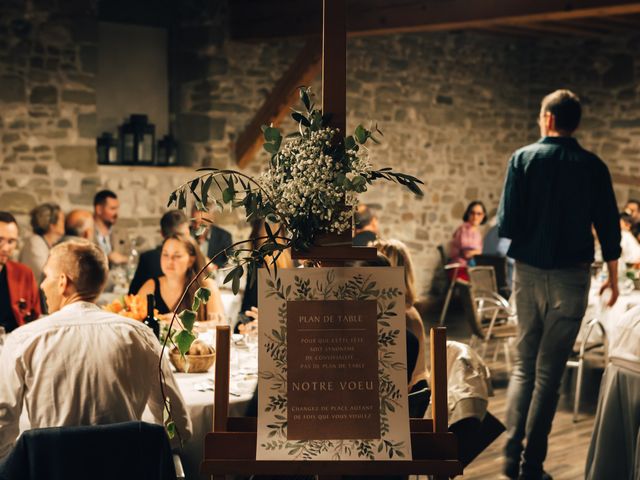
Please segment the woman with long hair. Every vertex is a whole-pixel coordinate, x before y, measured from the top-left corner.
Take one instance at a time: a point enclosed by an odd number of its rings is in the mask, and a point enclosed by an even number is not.
[[[156,308],[160,315],[170,313],[177,307],[179,311],[185,309],[190,309],[197,290],[201,287],[207,287],[211,292],[211,296],[206,305],[201,305],[197,313],[199,321],[204,321],[225,315],[220,293],[215,282],[209,278],[202,278],[194,283],[189,289],[183,300],[179,303],[185,289],[197,274],[206,264],[206,259],[191,237],[183,235],[175,234],[167,237],[162,244],[161,259],[161,268],[163,275],[149,280],[140,288],[138,295],[145,296],[150,293],[154,295]]]
[[[416,301],[417,297],[413,264],[407,247],[402,241],[393,240],[381,240],[374,242],[373,246],[377,248],[378,252],[385,256],[389,260],[390,266],[404,267],[406,316],[407,328],[418,340],[418,355],[409,385],[410,390],[421,381],[428,381],[428,376],[426,350],[426,334],[422,318],[414,305]]]

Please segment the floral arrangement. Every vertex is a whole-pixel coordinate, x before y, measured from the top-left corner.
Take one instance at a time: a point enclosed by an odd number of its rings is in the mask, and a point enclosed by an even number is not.
[[[147,314],[147,299],[144,297],[136,295],[125,295],[118,299],[114,300],[103,308],[104,310],[124,316],[132,319],[141,321],[144,320]],[[156,316],[158,315],[158,311],[154,310]]]
[[[264,149],[271,155],[268,167],[257,179],[235,170],[211,168],[198,168],[199,176],[183,184],[171,193],[167,207],[187,208],[187,198],[191,196],[198,210],[207,212],[211,203],[223,211],[226,205],[231,208],[243,208],[247,221],[264,220],[266,233],[259,248],[254,249],[247,245],[253,240],[245,240],[235,243],[225,250],[232,266],[223,283],[231,282],[233,292],[237,294],[246,266],[252,266],[249,284],[255,283],[259,265],[277,270],[276,260],[283,251],[290,248],[301,251],[308,250],[320,236],[327,234],[339,234],[352,231],[352,211],[358,205],[358,195],[379,179],[394,182],[407,188],[417,196],[423,196],[420,186],[423,182],[414,176],[394,171],[390,168],[374,169],[368,159],[367,142],[380,143],[376,135],[383,135],[376,125],[370,130],[358,125],[353,134],[346,136],[337,129],[328,126],[330,118],[314,106],[310,88],[300,87],[300,98],[305,110],[294,110],[291,116],[298,124],[298,131],[284,136],[279,128],[263,125]],[[192,331],[199,305],[208,301],[210,291],[201,287],[196,294],[192,309],[174,313],[169,329],[178,318],[183,329],[174,336],[165,338],[163,348],[169,342],[173,342],[183,356],[196,338]],[[193,278],[192,285],[206,270],[215,257]],[[176,427],[169,421],[166,425],[170,436]],[[182,302],[191,283],[185,290],[178,304]],[[195,233],[200,235],[205,227]]]

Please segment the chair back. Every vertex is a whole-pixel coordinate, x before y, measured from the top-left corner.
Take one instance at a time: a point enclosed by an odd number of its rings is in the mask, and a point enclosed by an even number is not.
[[[493,294],[494,293],[499,293],[496,278],[494,267],[490,266],[478,266],[467,268],[473,295],[480,296],[485,293]]]
[[[441,267],[443,268],[447,265],[448,259],[444,245],[441,244],[437,246],[437,249],[439,253],[441,262]]]
[[[458,288],[459,296],[463,309],[464,317],[474,335],[480,338],[484,338],[485,334],[482,328],[480,318],[479,318],[472,291],[471,283],[461,280],[457,280],[456,285]]]
[[[506,257],[495,255],[482,254],[474,257],[474,260],[477,266],[491,266],[494,270],[497,287],[497,292],[503,295],[510,290],[507,281],[507,261]]]
[[[163,480],[176,479],[176,474],[170,444],[163,426],[135,421],[108,425],[42,428],[25,431],[18,440],[14,448],[0,464],[0,478],[13,478],[61,480],[83,480],[89,478],[93,480]]]

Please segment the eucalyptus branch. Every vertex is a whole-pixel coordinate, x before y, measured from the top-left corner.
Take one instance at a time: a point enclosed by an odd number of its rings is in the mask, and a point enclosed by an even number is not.
[[[203,273],[208,270],[218,256],[232,252],[236,246],[260,240],[269,240],[276,239],[285,240],[289,243],[283,244],[283,248],[290,248],[290,240],[288,237],[274,235],[273,237],[267,236],[263,236],[252,239],[247,239],[236,242],[216,254],[198,271],[194,277],[185,288],[172,313],[172,317],[168,327],[168,333],[163,341],[158,367],[161,393],[163,398],[164,406],[169,418],[168,424],[173,423],[172,419],[171,406],[166,395],[164,373],[162,369],[163,357],[169,341],[175,345],[170,334],[175,321],[179,323],[181,327],[191,333],[193,329],[186,329],[183,323],[179,320],[178,313],[179,308],[191,288],[200,278]],[[176,428],[177,433],[181,443],[182,443],[181,437],[178,429]],[[249,261],[254,258],[249,256]],[[277,232],[280,232],[281,226]],[[236,267],[241,266],[239,263]]]

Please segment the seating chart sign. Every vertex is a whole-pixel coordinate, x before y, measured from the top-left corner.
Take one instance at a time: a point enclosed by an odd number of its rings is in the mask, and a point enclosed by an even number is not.
[[[406,337],[404,275],[403,268],[362,267],[358,268],[318,268],[278,270],[277,275],[264,269],[258,271],[260,362],[257,460],[411,460],[407,391]]]

